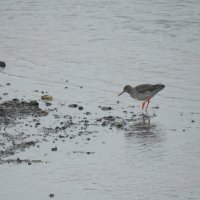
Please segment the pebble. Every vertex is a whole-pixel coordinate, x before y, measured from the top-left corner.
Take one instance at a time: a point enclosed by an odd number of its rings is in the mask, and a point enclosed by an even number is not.
[[[52,198],[56,195],[53,194],[49,194],[49,197]]]
[[[51,106],[52,104],[48,102],[46,102],[45,105],[47,106]]]
[[[83,107],[81,106],[78,107],[79,110],[83,110]]]
[[[51,151],[57,151],[57,147],[53,147],[52,149],[51,147]]]
[[[91,113],[89,112],[84,113],[87,115],[91,115]]]
[[[0,67],[5,68],[6,67],[6,63],[4,61],[0,61]]]
[[[38,121],[35,125],[36,129],[40,124]]]
[[[101,110],[106,111],[112,110],[112,108],[110,107],[102,107]]]
[[[39,106],[39,104],[36,100],[32,100],[31,102],[30,100],[30,105],[33,106]]]
[[[71,104],[69,105],[68,106],[68,107],[73,108],[77,108],[79,106],[76,104]]]

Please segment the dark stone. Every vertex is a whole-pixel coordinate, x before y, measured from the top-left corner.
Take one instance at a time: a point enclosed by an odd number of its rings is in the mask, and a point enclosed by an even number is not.
[[[108,123],[105,121],[103,121],[101,125],[104,127],[107,126]]]
[[[5,68],[6,67],[6,63],[4,61],[0,61],[0,66],[1,68]]]
[[[113,109],[110,107],[102,107],[101,110],[105,111],[109,111]]]
[[[192,123],[196,122],[194,121],[196,120],[191,120]]]
[[[30,104],[29,102],[30,106],[33,106],[38,107],[39,105],[39,104],[36,100],[32,100],[31,102],[30,100]]]
[[[79,110],[83,110],[83,107],[81,106],[78,107]]]
[[[49,197],[52,198],[56,195],[53,194],[49,194]]]
[[[46,102],[45,105],[47,106],[51,106],[52,104],[48,102]]]
[[[68,106],[68,107],[73,108],[77,108],[79,106],[76,104],[71,104],[69,105]]]
[[[15,98],[11,100],[14,102],[19,102],[19,99]]]
[[[151,107],[154,109],[159,109],[159,106],[154,106],[156,107]]]
[[[21,163],[23,161],[21,159],[17,158],[16,162],[17,160],[17,163]]]
[[[40,124],[38,121],[35,125],[36,129]]]
[[[115,117],[113,116],[106,116],[102,118],[105,120],[110,121],[115,121]]]
[[[51,151],[57,151],[57,147],[53,147],[52,149],[51,147]]]
[[[8,84],[8,86],[12,84],[10,83],[6,83],[7,86]]]
[[[91,113],[90,112],[86,112],[86,115],[91,115]]]

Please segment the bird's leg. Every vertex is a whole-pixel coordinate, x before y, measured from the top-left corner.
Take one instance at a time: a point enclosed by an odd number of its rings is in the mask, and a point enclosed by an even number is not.
[[[143,110],[146,102],[145,100],[143,103],[142,101],[142,110]]]
[[[150,102],[151,97],[150,96],[147,100],[147,105],[145,110],[147,114],[147,109]]]

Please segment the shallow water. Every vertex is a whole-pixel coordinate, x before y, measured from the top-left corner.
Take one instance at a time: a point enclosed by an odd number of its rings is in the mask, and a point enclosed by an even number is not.
[[[105,115],[97,106],[111,106],[115,109],[108,113],[126,118],[123,110],[133,111],[138,117],[130,123],[127,131],[121,131],[106,129],[102,127],[91,127],[93,133],[89,142],[81,138],[66,142],[58,142],[54,145],[51,141],[40,144],[40,149],[35,147],[14,156],[35,159],[42,159],[48,162],[31,165],[16,165],[8,164],[0,166],[0,193],[2,199],[49,199],[49,193],[55,193],[54,199],[150,199],[155,200],[166,199],[200,199],[200,132],[200,95],[199,91],[200,83],[199,77],[200,73],[200,40],[199,36],[200,28],[200,2],[195,0],[185,1],[146,0],[102,1],[98,0],[76,1],[23,1],[12,0],[1,2],[0,13],[0,60],[7,62],[7,67],[0,73],[1,94],[8,93],[3,99],[22,98],[27,99],[40,99],[42,93],[35,93],[33,90],[46,91],[54,97],[54,105],[78,103],[93,114],[91,118]],[[150,105],[150,122],[143,123],[139,102],[133,100],[127,95],[117,96],[126,84],[135,85],[144,83],[164,83],[167,87],[154,97]],[[64,106],[58,113],[66,114],[83,115]],[[51,146],[58,146],[58,152],[51,152]],[[47,125],[55,122],[48,119],[42,119]],[[157,105],[160,109],[153,109]],[[9,82],[11,86],[5,86]],[[88,154],[83,152],[93,152]]]

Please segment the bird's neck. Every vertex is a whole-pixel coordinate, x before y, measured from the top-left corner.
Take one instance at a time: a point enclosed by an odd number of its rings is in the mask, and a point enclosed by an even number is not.
[[[137,97],[136,96],[136,92],[135,88],[132,88],[132,86],[129,92],[130,96],[133,98]]]

